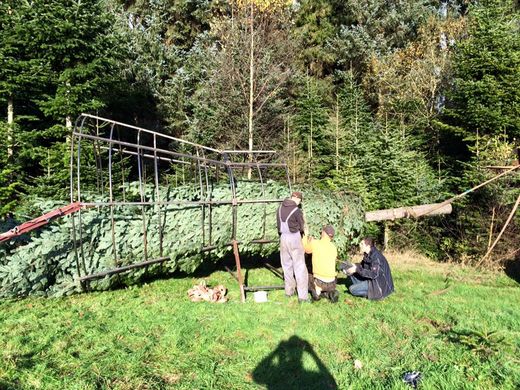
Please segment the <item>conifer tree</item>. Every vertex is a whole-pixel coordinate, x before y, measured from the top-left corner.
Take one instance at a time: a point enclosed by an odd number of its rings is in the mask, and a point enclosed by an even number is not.
[[[295,113],[292,121],[294,129],[299,138],[301,150],[304,152],[304,166],[300,167],[301,174],[308,180],[321,180],[327,177],[330,173],[333,164],[331,143],[327,136],[327,127],[329,124],[329,113],[325,100],[327,95],[318,81],[308,75],[300,80],[299,88],[299,92],[295,102]]]
[[[114,20],[109,11],[106,0],[99,0],[87,2],[74,0],[33,0],[26,26],[30,27],[35,49],[30,55],[44,65],[44,79],[40,82],[41,92],[34,100],[39,110],[39,122],[31,130],[24,133],[24,142],[27,146],[23,152],[28,164],[35,165],[35,180],[37,187],[34,191],[45,196],[63,197],[67,192],[66,180],[68,176],[68,156],[69,148],[66,144],[66,138],[72,130],[73,120],[82,112],[95,112],[105,106],[108,92],[115,79],[115,61],[119,58],[120,50],[119,40],[113,29]]]
[[[68,124],[81,112],[92,112],[104,107],[103,93],[112,82],[114,63],[118,56],[119,48],[113,29],[114,20],[109,13],[104,0],[85,2],[74,0],[35,0],[33,7],[35,10],[34,21],[39,27],[37,38],[41,49],[38,55],[49,66],[49,91],[40,102],[40,107],[45,115]]]
[[[452,127],[453,131],[476,143],[479,136],[506,134],[509,140],[520,137],[520,45],[518,21],[520,16],[512,1],[489,0],[470,8],[468,37],[459,44],[455,55],[454,66],[455,77],[453,89],[449,95],[446,113],[447,121]]]
[[[335,176],[336,184],[341,183],[340,187],[359,193],[365,201],[367,209],[380,209],[427,203],[433,199],[438,183],[435,179],[424,155],[414,149],[414,142],[412,137],[406,133],[406,128],[390,121],[377,121],[373,117],[360,88],[351,71],[342,75],[342,85],[338,94],[340,125],[343,141],[340,148],[341,162],[340,169]]]
[[[329,41],[329,45],[337,60],[337,68],[342,69],[354,69],[358,72],[357,76],[362,77],[370,60],[373,55],[383,55],[403,46],[415,39],[419,27],[433,10],[427,2],[398,0],[397,1],[373,0],[361,2],[354,0],[347,0],[342,2],[344,11],[343,16],[343,22],[337,26],[337,32],[334,38]]]
[[[374,122],[362,91],[355,79],[353,71],[338,73],[338,86],[336,105],[337,114],[333,120],[329,138],[334,139],[335,147],[336,168],[333,172],[332,182],[336,187],[345,189],[357,193],[368,203],[370,198],[368,183],[364,177],[364,173],[366,164],[367,150],[375,147],[373,144],[375,140]]]
[[[35,39],[35,26],[31,22],[34,11],[30,2],[19,0],[0,2],[0,98],[1,112],[6,113],[7,121],[2,120],[0,124],[0,216],[12,210],[16,203],[17,197],[22,188],[27,175],[24,166],[24,141],[25,123],[29,120],[35,120],[35,114],[33,109],[35,97],[39,95],[44,87],[44,82],[47,76],[45,62],[35,54],[38,50],[38,45]]]

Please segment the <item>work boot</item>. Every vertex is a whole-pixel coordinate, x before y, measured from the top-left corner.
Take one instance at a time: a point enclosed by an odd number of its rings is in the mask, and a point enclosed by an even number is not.
[[[310,291],[312,300],[315,301],[321,300],[320,299],[320,294],[319,296],[314,288],[311,288]]]
[[[337,303],[339,299],[339,292],[336,290],[333,291],[328,293],[329,299],[331,303]]]

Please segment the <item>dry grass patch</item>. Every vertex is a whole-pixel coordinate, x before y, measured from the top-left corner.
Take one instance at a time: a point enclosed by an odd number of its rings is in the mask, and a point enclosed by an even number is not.
[[[389,262],[392,268],[401,271],[417,270],[420,269],[429,273],[444,274],[453,270],[454,267],[460,267],[460,265],[449,263],[436,262],[429,259],[423,255],[412,251],[401,252],[393,251],[387,251],[385,255]]]
[[[399,272],[420,271],[429,275],[442,275],[448,280],[452,281],[485,285],[490,283],[490,280],[494,284],[497,279],[502,279],[506,285],[510,285],[509,280],[504,274],[503,270],[498,268],[493,270],[489,269],[479,269],[469,265],[451,262],[440,262],[429,259],[423,255],[412,251],[401,252],[395,251],[389,251],[384,253],[389,262],[392,269]],[[440,290],[433,293],[436,294],[441,294],[446,291]]]

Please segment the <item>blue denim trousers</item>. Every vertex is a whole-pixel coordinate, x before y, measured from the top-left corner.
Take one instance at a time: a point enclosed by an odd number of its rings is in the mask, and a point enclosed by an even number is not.
[[[364,297],[368,297],[368,281],[366,280],[361,280],[356,277],[352,274],[350,277],[352,284],[349,288],[350,293],[355,296]]]

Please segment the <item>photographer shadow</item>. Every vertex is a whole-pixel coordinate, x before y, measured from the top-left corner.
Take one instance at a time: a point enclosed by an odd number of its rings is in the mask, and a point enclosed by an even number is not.
[[[276,349],[263,359],[257,366],[251,375],[257,384],[265,385],[268,390],[315,389],[337,389],[338,387],[334,378],[316,354],[311,345],[306,341],[297,336],[292,336],[290,339],[280,342]],[[310,356],[318,370],[305,369],[304,365],[304,360],[305,354]]]

